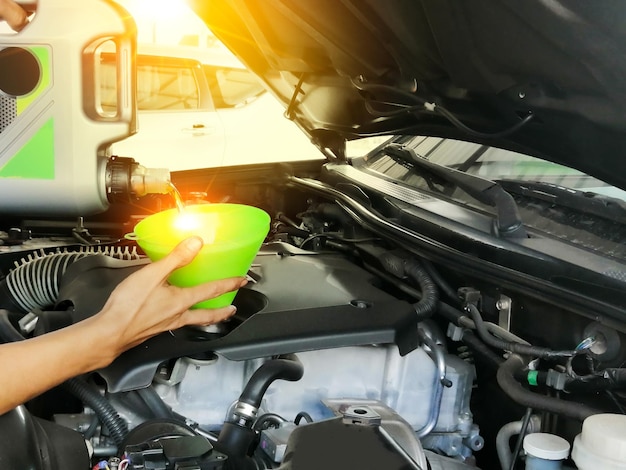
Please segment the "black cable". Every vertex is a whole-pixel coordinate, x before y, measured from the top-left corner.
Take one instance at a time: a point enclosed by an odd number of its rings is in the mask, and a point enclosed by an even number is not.
[[[347,243],[362,243],[375,241],[379,241],[381,239],[378,237],[350,238],[345,238],[337,233],[333,232],[324,232],[320,233],[314,234],[305,239],[300,245],[299,248],[303,249],[304,246],[309,242],[317,238],[325,237],[340,241]]]
[[[281,221],[277,228],[277,233],[285,233],[289,235],[305,239],[311,235],[308,231],[298,228],[296,228],[282,222]]]
[[[423,110],[425,106],[421,105],[408,106],[401,104],[392,102],[376,100],[370,100],[364,102],[365,108],[367,112],[378,117],[393,117],[404,114],[410,114],[416,111]],[[397,107],[402,108],[391,111],[384,111],[375,109],[372,105],[374,103],[379,104],[390,107]]]
[[[92,438],[96,431],[97,427],[100,422],[98,417],[95,413],[92,418],[92,420],[87,429],[83,432],[83,436],[85,440],[88,440]]]
[[[302,86],[307,73],[302,73],[296,86],[293,93],[288,106],[284,114],[285,117],[290,120],[293,120],[294,116],[293,115],[294,110],[297,109],[296,102],[298,96],[302,90]]]
[[[286,224],[298,229],[302,229],[300,225],[299,225],[294,221],[283,213],[279,212],[276,217],[278,220]]]
[[[254,422],[252,429],[256,431],[267,429],[265,426],[267,424],[274,424],[276,428],[281,426],[279,425],[287,421],[286,419],[279,415],[275,413],[267,413],[258,417]]]
[[[619,411],[620,414],[626,414],[626,410],[619,401],[616,397],[614,393],[609,390],[604,391],[606,394],[611,400]]]
[[[436,112],[445,118],[458,129],[477,138],[488,139],[493,139],[506,137],[516,132],[524,126],[534,118],[534,114],[529,113],[526,117],[509,128],[498,132],[488,133],[477,131],[464,124],[451,112],[444,107],[435,103],[430,103],[426,100],[412,93],[392,86],[377,84],[366,84],[357,82],[353,80],[352,82],[355,87],[362,91],[376,91],[376,90],[394,93],[410,100],[418,104],[413,106],[405,105],[405,109],[389,112],[382,112],[380,115],[384,117],[390,117],[399,114],[421,110]],[[387,106],[391,106],[392,102],[384,101],[379,101],[370,99],[369,102],[377,102]],[[372,108],[365,106],[368,112],[376,111]],[[403,106],[402,103],[392,103],[396,106]]]
[[[510,466],[508,470],[514,470],[517,459],[521,450],[524,437],[528,429],[532,413],[532,408],[528,407],[526,410],[522,423],[521,429],[516,442],[513,454],[512,454]]]
[[[424,268],[432,279],[446,296],[450,300],[456,305],[460,305],[460,300],[456,290],[446,281],[436,268],[430,261],[426,260],[422,260],[422,264]]]
[[[405,270],[407,275],[418,283],[422,294],[422,298],[418,302],[413,305],[418,321],[423,321],[431,317],[437,309],[437,305],[439,301],[439,293],[436,285],[423,267],[421,263],[415,260],[409,260],[405,262]]]
[[[434,111],[440,114],[450,121],[452,124],[460,130],[465,132],[475,137],[485,139],[494,139],[506,137],[516,132],[534,118],[534,114],[529,114],[523,119],[507,129],[499,132],[491,133],[486,133],[474,130],[463,123],[455,117],[452,113],[442,106],[435,104]]]
[[[560,399],[544,396],[530,391],[524,388],[515,378],[516,374],[525,369],[525,362],[518,354],[511,354],[504,363],[501,364],[496,375],[498,384],[505,394],[515,402],[523,406],[551,412],[583,422],[589,416],[602,413],[603,411],[586,406],[580,403],[570,402]]]
[[[94,410],[100,420],[107,428],[118,449],[122,445],[128,432],[128,428],[126,422],[117,412],[107,399],[101,395],[96,389],[80,378],[72,378],[62,384],[64,388]]]
[[[419,301],[413,305],[417,318],[418,322],[423,321],[431,317],[437,309],[439,301],[439,292],[437,286],[426,271],[420,261],[409,257],[409,254],[402,252],[386,251],[379,256],[379,260],[385,271],[395,276],[398,280],[407,277],[419,286]]]
[[[496,354],[469,330],[465,330],[463,334],[462,341],[468,345],[478,356],[482,358],[484,362],[496,370],[504,361],[504,359]]]
[[[302,411],[298,413],[294,419],[294,423],[298,426],[300,422],[303,418],[307,423],[311,423],[314,421],[312,417],[306,412]]]
[[[557,351],[547,348],[538,347],[515,342],[504,341],[492,335],[488,330],[477,307],[473,304],[469,304],[465,307],[469,312],[474,322],[479,337],[487,344],[495,348],[523,355],[531,356],[546,359],[553,359],[573,356],[584,351]]]

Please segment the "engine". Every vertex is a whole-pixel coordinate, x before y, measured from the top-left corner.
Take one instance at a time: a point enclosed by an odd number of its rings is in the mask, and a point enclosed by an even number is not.
[[[520,366],[509,362],[533,347],[514,334],[481,316],[508,311],[524,298],[508,298],[497,287],[462,277],[353,224],[337,204],[307,202],[307,209],[296,214],[300,221],[276,211],[271,235],[259,252],[249,272],[249,284],[236,295],[237,314],[229,321],[208,327],[188,327],[151,338],[142,345],[126,352],[108,367],[86,377],[73,379],[22,408],[1,418],[7,444],[0,451],[24,460],[29,451],[12,446],[16,436],[48,451],[49,456],[39,468],[180,469],[300,469],[317,468],[460,469],[477,467],[477,456],[490,452],[485,468],[497,461],[505,468],[521,451],[510,445],[516,435],[549,429],[569,438],[581,429],[569,426],[572,410],[565,405],[566,420],[558,424],[553,413],[537,413],[522,399],[512,405],[500,389],[494,390],[495,370],[508,369],[506,380],[521,388]],[[14,234],[13,250],[2,255],[5,276],[0,287],[0,333],[4,342],[44,334],[96,314],[119,282],[149,261],[132,246],[121,242],[78,248],[71,241],[59,250],[59,239],[31,238],[42,246],[29,252]],[[514,352],[507,361],[493,351],[499,347],[479,340],[484,333],[501,339],[500,349]],[[598,345],[599,326],[587,326],[588,341],[580,344],[581,351]],[[539,381],[569,381],[558,367],[550,377],[537,375]],[[615,331],[601,330],[609,349],[616,345]],[[579,405],[583,419],[591,405]],[[62,444],[50,436],[64,436]]]

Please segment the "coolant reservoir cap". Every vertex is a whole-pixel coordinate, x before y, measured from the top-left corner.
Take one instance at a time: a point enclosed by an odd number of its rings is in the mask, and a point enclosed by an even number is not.
[[[532,433],[525,436],[523,442],[523,447],[526,453],[538,458],[553,461],[566,459],[569,455],[570,446],[567,440],[553,434],[545,433]]]
[[[626,415],[610,414],[598,414],[589,417],[583,422],[582,433],[575,437],[572,453],[572,458],[580,470],[626,470]]]

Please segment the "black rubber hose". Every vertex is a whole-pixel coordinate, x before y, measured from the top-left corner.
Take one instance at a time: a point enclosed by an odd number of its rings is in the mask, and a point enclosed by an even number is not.
[[[311,234],[311,233],[305,230],[294,227],[292,227],[287,225],[283,225],[277,230],[281,233],[287,233],[287,234],[301,238],[307,238],[312,235]]]
[[[286,422],[286,419],[279,415],[274,413],[267,413],[258,417],[253,424],[252,429],[256,431],[260,431],[266,429],[267,429],[266,425],[272,425],[277,428],[283,423]]]
[[[88,428],[84,431],[83,436],[86,440],[88,440],[92,438],[95,433],[99,423],[100,423],[98,416],[94,414]]]
[[[483,359],[485,363],[496,369],[504,362],[504,359],[496,354],[469,330],[465,330],[463,334],[462,341],[466,344],[479,356]]]
[[[119,415],[113,406],[106,399],[90,386],[79,378],[72,378],[62,384],[68,391],[92,408],[100,420],[108,429],[117,446],[121,445],[128,431],[126,423]],[[25,339],[13,326],[8,318],[8,312],[0,310],[0,324],[2,324],[3,336],[9,338],[11,342],[21,341]]]
[[[502,340],[492,335],[488,330],[476,306],[468,303],[467,308],[474,322],[479,337],[487,344],[497,349],[508,351],[519,354],[531,356],[546,359],[552,359],[575,356],[576,351],[557,351],[546,348],[538,347],[530,345]]]
[[[127,424],[119,415],[106,398],[101,395],[98,391],[80,378],[72,378],[63,383],[64,388],[83,402],[92,408],[98,416],[100,420],[107,428],[116,445],[120,448],[128,432]]]
[[[174,417],[172,411],[164,402],[151,385],[150,387],[143,388],[136,391],[150,411],[153,416],[151,417],[158,419],[173,419]]]
[[[324,218],[330,219],[331,221],[339,223],[343,225],[353,223],[353,219],[337,204],[325,203],[320,203],[316,208],[320,215]]]
[[[465,313],[454,307],[446,303],[440,301],[438,305],[438,314],[453,324],[458,326],[462,326],[460,323],[461,318],[468,316]]]
[[[430,318],[436,311],[439,299],[439,293],[436,285],[421,264],[415,260],[409,260],[405,262],[405,271],[408,276],[418,283],[423,297],[416,303],[413,306],[417,316],[418,322],[423,321]]]
[[[290,381],[298,381],[303,375],[304,370],[302,365],[295,355],[283,355],[276,359],[269,360],[256,370],[248,382],[239,398],[239,402],[243,402],[258,408],[267,389],[274,381],[280,379]]]
[[[294,419],[294,424],[299,425],[300,421],[303,419],[308,423],[312,423],[313,419],[310,414],[304,411],[302,411],[298,413]]]
[[[501,389],[515,402],[523,406],[539,410],[543,410],[581,421],[593,415],[602,413],[602,411],[589,407],[580,403],[570,402],[560,399],[540,395],[527,390],[514,378],[517,373],[525,368],[525,364],[522,358],[516,354],[511,354],[507,360],[499,366],[497,373],[497,381]]]
[[[626,388],[626,369],[622,368],[608,368],[600,371],[594,375],[582,378],[570,378],[566,379],[563,390],[570,393],[581,392],[586,393],[603,391],[618,390]],[[548,376],[547,372],[541,371],[535,375],[537,384],[544,385],[546,384]],[[528,374],[524,374],[525,380]]]
[[[528,429],[533,410],[532,408],[528,407],[525,412],[520,431],[517,438],[514,450],[511,456],[511,461],[508,469],[504,470],[514,470],[516,465],[517,460],[521,451],[523,445],[523,441]]]

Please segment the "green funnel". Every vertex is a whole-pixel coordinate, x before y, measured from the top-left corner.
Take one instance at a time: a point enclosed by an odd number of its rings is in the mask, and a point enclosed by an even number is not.
[[[209,281],[238,276],[245,276],[269,230],[270,218],[266,212],[255,207],[236,204],[205,204],[187,206],[183,212],[173,209],[151,215],[137,224],[133,233],[126,237],[135,240],[153,262],[166,256],[181,241],[192,236],[200,236],[204,241],[204,246],[191,263],[173,272],[168,279],[171,284],[180,287],[189,287]],[[197,303],[191,308],[217,308],[230,305],[237,292],[230,292],[216,298]]]

